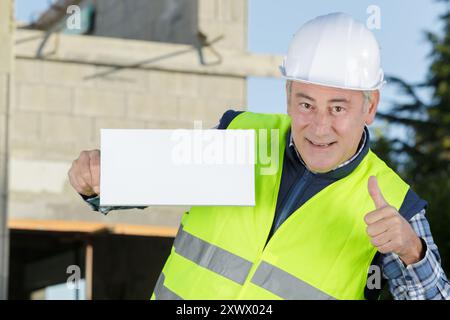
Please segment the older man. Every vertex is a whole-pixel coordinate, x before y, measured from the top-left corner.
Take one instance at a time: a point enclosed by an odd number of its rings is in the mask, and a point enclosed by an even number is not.
[[[259,160],[256,165],[256,207],[221,206],[193,207],[184,215],[170,255],[157,282],[152,299],[352,299],[377,298],[379,290],[368,284],[369,271],[380,267],[395,299],[450,299],[450,285],[440,265],[439,253],[433,241],[425,215],[426,202],[413,192],[407,184],[370,150],[368,126],[374,121],[383,79],[377,42],[371,32],[348,15],[337,13],[315,18],[301,27],[292,40],[288,54],[281,69],[286,80],[288,115],[269,115],[228,110],[219,123],[218,129],[251,129],[268,134],[257,142],[258,148],[267,143],[279,148],[281,167],[275,173],[267,174]],[[106,212],[113,208],[98,208],[99,151],[82,152],[69,172],[72,185],[96,209]]]

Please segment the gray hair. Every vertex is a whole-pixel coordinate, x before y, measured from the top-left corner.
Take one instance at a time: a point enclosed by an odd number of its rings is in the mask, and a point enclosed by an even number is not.
[[[372,91],[366,90],[365,90],[362,92],[364,97],[363,108],[364,112],[366,112],[368,107],[372,101]]]
[[[290,104],[291,96],[292,84],[292,80],[287,80],[287,99],[288,105]]]

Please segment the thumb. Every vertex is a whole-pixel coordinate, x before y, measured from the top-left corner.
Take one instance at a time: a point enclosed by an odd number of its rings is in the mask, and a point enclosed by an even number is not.
[[[377,178],[374,176],[370,176],[368,182],[368,190],[371,197],[374,202],[376,209],[378,209],[387,206],[388,204],[384,198],[378,185]]]

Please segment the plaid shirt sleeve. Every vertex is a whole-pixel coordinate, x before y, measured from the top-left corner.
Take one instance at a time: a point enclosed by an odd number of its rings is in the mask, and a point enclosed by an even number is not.
[[[407,266],[406,267],[397,254],[391,253],[382,255],[382,263],[383,275],[388,281],[390,292],[395,300],[450,300],[450,284],[441,266],[441,260],[437,246],[433,240],[429,224],[425,216],[425,209],[424,209],[411,218],[409,222],[426,247],[426,252],[424,258],[418,262]]]

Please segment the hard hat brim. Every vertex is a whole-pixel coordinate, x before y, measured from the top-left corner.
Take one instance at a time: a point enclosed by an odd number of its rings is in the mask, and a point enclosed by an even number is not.
[[[369,91],[380,90],[387,82],[384,78],[383,73],[381,76],[379,81],[375,86],[364,88],[360,87],[342,86],[334,84],[323,82],[312,81],[295,77],[291,77],[286,75],[285,69],[283,66],[279,66],[279,68],[281,72],[281,77],[286,80],[290,80],[303,83],[318,85],[328,87],[343,89],[348,90],[365,91]]]

